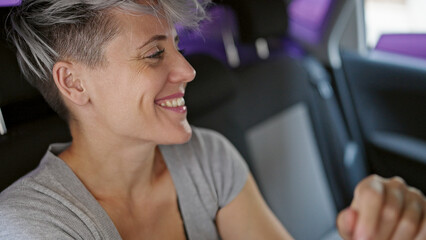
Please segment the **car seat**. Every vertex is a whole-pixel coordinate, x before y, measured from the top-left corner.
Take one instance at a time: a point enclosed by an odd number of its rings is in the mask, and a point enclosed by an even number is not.
[[[6,40],[6,32],[1,28],[0,49],[0,113],[1,130],[0,137],[0,191],[37,166],[48,147],[49,143],[70,141],[71,138],[66,123],[59,118],[50,108],[37,91],[24,80],[17,63],[16,57],[10,45]],[[5,19],[11,8],[0,8],[0,26],[5,26]]]
[[[197,70],[197,78],[188,87],[186,97],[188,104],[190,123],[215,129],[228,137],[247,159],[264,197],[273,211],[296,239],[333,239],[337,237],[335,226],[336,212],[346,206],[352,197],[351,193],[357,181],[365,175],[363,166],[359,164],[359,150],[350,138],[331,84],[331,77],[325,68],[316,60],[300,51],[296,55],[288,53],[286,46],[294,43],[286,37],[286,2],[269,0],[265,2],[253,1],[236,2],[220,1],[213,9],[218,16],[218,8],[223,8],[224,18],[215,17],[211,20],[219,23],[210,23],[214,28],[201,27],[201,31],[208,31],[208,38],[203,39],[205,48],[219,45],[211,42],[221,40],[224,46],[215,50],[226,52],[214,56],[221,56],[222,66],[217,64],[210,67],[200,68],[207,57],[203,55],[193,56],[198,51],[193,51],[186,56]],[[202,94],[208,88],[212,95],[222,93],[204,85],[213,85],[226,74],[231,75],[234,83],[227,86],[235,93],[225,101],[219,102],[209,99],[209,94]],[[191,112],[192,107],[191,100],[193,96],[204,97],[203,102],[208,102],[215,107],[215,111],[203,112]],[[200,48],[199,52],[204,54],[215,51]],[[184,36],[180,36],[184,46],[189,45]],[[211,37],[214,31],[223,37]],[[354,164],[359,171],[352,171]],[[235,13],[234,17],[229,16],[230,11]],[[228,56],[236,52],[238,56]],[[266,46],[266,54],[262,54]]]

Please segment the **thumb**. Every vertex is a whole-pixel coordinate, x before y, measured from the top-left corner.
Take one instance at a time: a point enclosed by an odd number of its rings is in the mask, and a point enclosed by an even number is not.
[[[357,212],[354,210],[350,208],[346,208],[340,212],[337,218],[337,226],[339,233],[344,240],[351,240],[354,231],[357,218]]]

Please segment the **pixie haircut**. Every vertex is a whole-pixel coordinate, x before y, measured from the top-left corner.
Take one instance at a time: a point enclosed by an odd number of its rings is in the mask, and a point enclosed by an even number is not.
[[[103,49],[108,42],[114,38],[119,31],[119,26],[114,20],[110,10],[117,9],[133,14],[149,14],[166,18],[170,24],[180,24],[185,27],[196,28],[199,22],[206,17],[205,9],[210,0],[147,0],[143,1],[133,0],[23,0],[21,6],[13,8],[9,17],[9,38],[16,48],[17,52],[17,59],[23,74],[30,84],[37,88],[54,111],[65,120],[69,120],[70,114],[54,82],[52,71],[55,63],[62,60],[72,60],[83,63],[92,68],[102,67],[107,64],[104,58]]]

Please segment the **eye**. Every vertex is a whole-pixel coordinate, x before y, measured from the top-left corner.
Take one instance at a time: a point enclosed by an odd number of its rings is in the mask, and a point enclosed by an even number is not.
[[[164,47],[163,49],[158,49],[160,48],[156,47],[154,53],[150,54],[147,56],[143,57],[143,59],[158,59],[162,58],[163,55],[165,51]]]

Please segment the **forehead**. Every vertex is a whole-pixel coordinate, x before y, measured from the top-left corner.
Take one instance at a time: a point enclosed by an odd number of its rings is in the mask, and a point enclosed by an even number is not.
[[[151,15],[152,14],[133,13],[129,13],[121,11],[117,11],[114,13],[114,17],[117,22],[120,34],[132,38],[139,38],[138,41],[140,41],[140,38],[148,39],[155,35],[164,35],[168,36],[173,33],[174,27],[172,27],[164,17]]]

